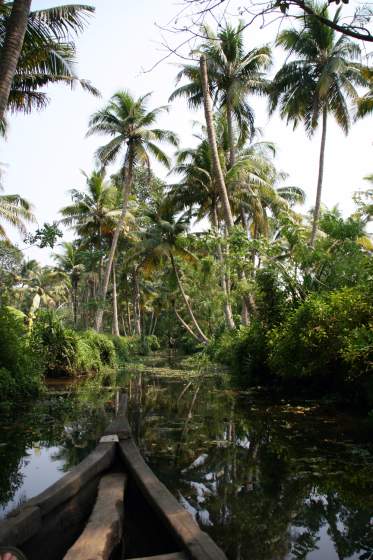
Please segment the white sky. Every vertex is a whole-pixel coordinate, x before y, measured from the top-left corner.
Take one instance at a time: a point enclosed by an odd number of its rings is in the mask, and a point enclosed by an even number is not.
[[[89,116],[100,107],[119,89],[129,89],[134,95],[141,95],[150,91],[154,92],[149,106],[165,105],[175,85],[176,60],[162,63],[149,73],[143,73],[142,69],[150,67],[163,55],[160,32],[155,23],[165,25],[180,10],[176,0],[93,0],[86,2],[96,7],[96,13],[85,32],[77,40],[79,65],[78,73],[81,78],[89,79],[102,93],[102,99],[95,98],[79,89],[72,91],[62,86],[50,88],[51,103],[46,110],[26,116],[9,116],[9,130],[7,142],[1,145],[0,161],[7,165],[3,182],[6,193],[19,193],[33,203],[39,224],[59,219],[58,210],[70,201],[67,191],[72,188],[84,188],[84,177],[80,174],[81,169],[89,173],[94,167],[94,150],[105,141],[103,137],[85,138]],[[328,131],[324,182],[323,201],[328,207],[338,204],[345,214],[352,210],[351,193],[364,186],[363,176],[373,173],[373,116],[353,125],[347,138],[330,118]],[[256,112],[256,125],[264,129],[263,139],[275,142],[278,148],[277,166],[291,175],[287,183],[301,186],[307,192],[307,207],[312,206],[315,194],[319,149],[319,133],[310,141],[301,127],[295,131],[276,115],[268,119],[265,100],[253,97],[250,101]],[[184,147],[191,145],[192,122],[202,116],[188,110],[185,101],[179,101],[171,106],[171,111],[160,120],[160,126],[176,130]],[[246,29],[246,47],[251,48],[274,40],[277,29],[276,23],[263,29],[253,26]],[[45,263],[49,261],[49,251],[31,248],[26,250],[25,255],[36,258]],[[53,6],[59,3],[51,0],[33,0],[32,9]],[[276,68],[285,59],[281,50],[275,53]]]

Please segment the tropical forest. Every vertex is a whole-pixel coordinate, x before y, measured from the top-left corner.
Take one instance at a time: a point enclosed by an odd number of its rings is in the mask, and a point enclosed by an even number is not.
[[[88,461],[123,400],[133,440],[148,467],[229,560],[373,560],[373,4],[349,0],[147,0],[132,2],[94,0],[88,5],[52,0],[0,0],[0,389],[0,560],[16,560],[1,545],[19,546],[28,559],[83,560],[51,548],[43,552],[34,542],[7,537],[7,525],[34,498]],[[124,508],[124,534],[114,552],[97,558],[221,559],[187,552],[151,551],[144,528],[137,545],[133,536],[150,513]],[[138,495],[129,482],[129,503]]]

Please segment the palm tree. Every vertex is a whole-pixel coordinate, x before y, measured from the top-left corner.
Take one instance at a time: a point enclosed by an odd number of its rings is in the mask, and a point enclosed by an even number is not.
[[[168,107],[161,107],[148,111],[147,103],[150,93],[136,99],[127,91],[119,91],[111,99],[108,105],[93,115],[90,120],[88,136],[96,133],[107,135],[113,138],[107,144],[99,148],[96,153],[98,159],[105,166],[114,162],[117,158],[121,157],[122,189],[122,212],[113,236],[111,247],[101,293],[101,304],[98,309],[96,317],[96,329],[101,330],[105,302],[113,263],[119,236],[126,217],[128,201],[131,191],[135,165],[146,165],[150,170],[150,154],[166,167],[171,167],[167,156],[159,146],[158,142],[168,142],[177,147],[178,139],[174,132],[153,127],[160,113],[166,111]]]
[[[7,24],[1,52],[0,71],[0,122],[3,122],[4,114],[6,110],[7,106],[13,78],[16,71],[17,65],[21,51],[26,31],[29,13],[31,5],[31,0],[14,0],[11,8],[11,12]],[[4,5],[2,2],[1,9],[2,15],[4,12]]]
[[[169,193],[170,205],[177,210],[188,209],[190,215],[194,214],[198,220],[208,217],[216,235],[220,228],[219,221],[219,194],[214,177],[210,146],[208,140],[200,137],[201,142],[196,148],[181,150],[177,153],[177,164],[172,171],[181,176],[181,180],[178,184],[172,185]],[[224,311],[227,324],[229,329],[235,328],[229,294],[228,284],[225,272],[225,262],[221,245],[218,241],[217,248],[217,256],[221,269],[221,285],[224,296]]]
[[[297,126],[299,122],[303,122],[307,133],[311,136],[319,125],[320,119],[322,128],[316,200],[314,210],[310,245],[314,246],[320,210],[328,114],[331,113],[340,127],[347,135],[350,125],[348,100],[356,100],[357,96],[355,85],[364,85],[366,81],[361,71],[363,66],[355,61],[360,55],[360,47],[349,39],[345,34],[337,38],[334,30],[326,26],[316,17],[306,15],[302,20],[301,28],[284,30],[278,37],[277,45],[281,46],[293,56],[300,57],[286,63],[276,74],[271,87],[270,108],[272,113],[278,105],[281,116]],[[328,17],[328,4],[309,3],[314,11],[321,16]],[[337,9],[333,22],[338,22],[340,17],[340,9]]]
[[[73,315],[74,327],[77,328],[78,306],[78,288],[80,279],[84,270],[84,266],[81,261],[81,253],[77,247],[71,242],[63,242],[62,247],[64,252],[61,254],[56,254],[54,258],[57,264],[57,268],[65,273],[69,275],[72,292],[72,298],[71,296],[73,311]]]
[[[94,95],[98,95],[98,91],[86,80],[80,80],[75,73],[74,66],[76,62],[76,49],[71,35],[84,29],[88,16],[95,10],[91,6],[80,5],[55,6],[49,9],[34,11],[30,12],[26,20],[26,27],[22,49],[19,54],[17,64],[13,72],[7,99],[5,106],[14,111],[28,112],[35,108],[43,108],[48,102],[48,95],[40,89],[52,83],[63,83],[72,87],[77,83]],[[0,6],[0,45],[6,53],[6,34],[15,4],[8,2]],[[4,121],[1,116],[0,121]]]
[[[294,186],[278,186],[288,177],[285,173],[277,171],[272,159],[275,154],[275,148],[273,144],[268,142],[258,142],[252,144],[240,151],[233,167],[227,171],[226,181],[231,193],[232,203],[238,214],[244,215],[242,220],[247,229],[251,229],[251,235],[254,239],[262,235],[268,238],[269,230],[269,221],[268,210],[274,217],[278,217],[280,213],[291,213],[291,206],[295,204],[303,204],[305,200],[305,193],[301,188]]]
[[[16,194],[14,195],[0,195],[0,239],[4,239],[10,241],[4,227],[1,222],[4,221],[11,225],[22,234],[26,234],[26,227],[25,222],[29,222],[31,223],[36,221],[32,212],[32,208],[29,202]],[[0,184],[0,191],[3,190]]]
[[[206,36],[206,40],[198,50],[206,58],[210,92],[214,101],[214,105],[225,113],[227,121],[229,144],[229,168],[234,164],[237,144],[242,144],[254,135],[254,112],[247,101],[248,94],[265,94],[268,84],[264,72],[271,66],[271,52],[268,46],[258,47],[246,52],[243,38],[244,22],[240,21],[237,27],[228,24],[216,34],[207,26],[203,27],[203,31]],[[201,75],[196,66],[188,64],[183,66],[177,77],[177,82],[186,77],[190,82],[177,88],[171,96],[170,100],[183,96],[187,98],[190,106],[195,107],[202,105],[203,101]],[[239,132],[238,138],[235,138],[235,124]]]
[[[61,223],[69,227],[73,227],[84,243],[93,244],[101,253],[103,250],[103,245],[104,237],[111,233],[121,214],[121,205],[118,195],[118,191],[114,184],[106,179],[106,175],[104,170],[92,172],[89,176],[83,172],[83,174],[86,179],[86,193],[77,189],[72,189],[70,193],[73,203],[59,210],[63,217]]]
[[[362,118],[369,114],[373,113],[373,69],[368,67],[367,68],[363,68],[362,73],[367,80],[369,84],[369,90],[361,97],[357,98],[357,118]]]
[[[145,272],[152,270],[165,260],[170,260],[173,272],[184,303],[196,332],[184,321],[178,312],[175,305],[174,310],[177,317],[183,325],[193,337],[203,343],[207,343],[208,339],[204,333],[197,320],[193,311],[190,300],[185,291],[182,283],[181,276],[176,260],[176,257],[186,260],[195,260],[195,258],[183,245],[180,238],[187,228],[187,221],[184,215],[175,218],[173,209],[167,204],[160,204],[158,210],[154,212],[148,212],[148,216],[150,224],[143,234],[140,253],[141,261],[140,266]]]

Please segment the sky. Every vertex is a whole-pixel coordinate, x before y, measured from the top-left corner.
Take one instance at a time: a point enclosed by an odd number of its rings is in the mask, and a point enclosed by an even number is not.
[[[102,137],[85,138],[89,116],[105,104],[112,94],[121,89],[128,89],[136,96],[153,91],[148,108],[166,104],[175,86],[176,66],[183,61],[174,57],[159,64],[151,72],[146,71],[164,56],[165,51],[161,44],[164,33],[159,28],[175,18],[180,9],[180,0],[86,0],[97,9],[87,28],[77,40],[78,64],[77,72],[79,77],[88,79],[100,90],[102,97],[96,98],[78,88],[71,90],[61,85],[51,87],[48,91],[51,101],[47,109],[27,115],[9,115],[9,130],[6,142],[2,141],[0,160],[4,166],[3,185],[6,193],[17,193],[32,201],[39,225],[59,219],[59,209],[70,202],[68,191],[73,188],[84,189],[85,180],[81,172],[91,173],[95,165],[94,152],[106,139]],[[347,138],[330,118],[328,126],[323,194],[323,203],[330,207],[337,204],[346,216],[353,210],[351,194],[358,189],[367,187],[362,177],[373,173],[373,115],[354,124]],[[252,96],[250,102],[256,112],[256,123],[263,131],[262,139],[274,142],[277,147],[276,165],[289,174],[287,184],[301,186],[307,194],[306,209],[313,206],[317,177],[320,135],[318,130],[310,141],[301,126],[295,131],[276,115],[268,118],[266,100]],[[160,119],[159,125],[178,132],[183,148],[193,144],[193,121],[203,119],[202,113],[189,111],[183,99],[170,105],[170,111]],[[246,48],[273,42],[278,28],[277,24],[267,25],[263,30],[256,23],[245,31]],[[22,240],[17,240],[27,258],[35,258],[46,264],[51,262],[51,251],[25,247]],[[50,7],[59,3],[48,0],[33,0],[32,9]],[[273,73],[285,59],[285,53],[276,49]],[[171,35],[167,38],[174,46],[179,42],[179,38]],[[156,166],[155,171],[165,178],[165,172]],[[11,236],[17,241],[16,235],[10,231]],[[67,232],[66,239],[71,238],[71,233]]]

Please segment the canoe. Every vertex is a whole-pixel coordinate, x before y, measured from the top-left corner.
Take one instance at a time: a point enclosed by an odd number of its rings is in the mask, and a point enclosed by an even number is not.
[[[17,547],[31,560],[117,560],[127,558],[142,560],[227,560],[225,555],[208,534],[202,531],[193,518],[159,480],[144,460],[132,437],[127,417],[127,400],[124,394],[120,400],[118,414],[106,430],[96,447],[81,463],[39,495],[29,500],[9,518],[0,522],[0,545],[9,545]]]

